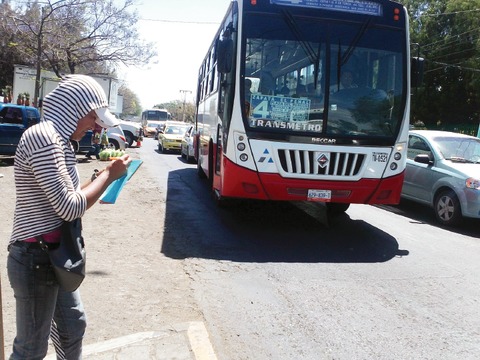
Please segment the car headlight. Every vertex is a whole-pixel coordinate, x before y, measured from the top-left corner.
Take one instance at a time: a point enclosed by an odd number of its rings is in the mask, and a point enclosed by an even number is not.
[[[465,183],[466,187],[471,189],[475,189],[479,190],[480,188],[480,179],[472,178],[468,178]]]

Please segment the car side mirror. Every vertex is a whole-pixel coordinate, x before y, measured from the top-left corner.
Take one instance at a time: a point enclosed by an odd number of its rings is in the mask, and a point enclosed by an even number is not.
[[[419,154],[415,156],[414,161],[420,163],[424,164],[428,164],[432,163],[432,161],[429,155],[425,154]]]

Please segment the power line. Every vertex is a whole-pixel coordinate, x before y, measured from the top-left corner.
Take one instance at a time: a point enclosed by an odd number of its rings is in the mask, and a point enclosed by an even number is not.
[[[480,69],[476,68],[467,67],[461,66],[455,64],[451,64],[435,61],[430,61],[426,60],[429,62],[437,65],[441,65],[442,67],[437,68],[429,70],[426,70],[425,73],[431,72],[446,68],[451,67],[451,68],[455,68],[461,70],[466,70],[480,73]]]
[[[175,20],[159,19],[152,19],[144,18],[140,18],[137,20],[142,21],[158,22],[171,23],[191,24],[208,25],[218,25],[221,23],[217,22],[210,22],[190,21]]]
[[[465,13],[480,12],[480,9],[473,9],[471,10],[467,10],[451,12],[447,13],[433,14],[423,14],[418,17],[422,17],[425,16],[432,17],[445,16],[449,15],[453,15],[463,13]]]

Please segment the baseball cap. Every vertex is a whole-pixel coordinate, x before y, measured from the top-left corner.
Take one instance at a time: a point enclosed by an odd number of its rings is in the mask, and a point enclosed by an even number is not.
[[[108,128],[118,126],[120,123],[118,119],[108,110],[109,109],[105,107],[103,108],[99,108],[95,109],[95,110],[97,117],[96,123],[104,128]]]

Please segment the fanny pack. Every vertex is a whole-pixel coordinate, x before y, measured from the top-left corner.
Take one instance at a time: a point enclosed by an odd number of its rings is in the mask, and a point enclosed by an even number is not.
[[[61,228],[61,238],[58,246],[51,247],[44,239],[42,235],[36,237],[36,239],[44,251],[48,253],[52,266],[56,275],[57,280],[61,288],[68,292],[73,292],[80,286],[85,277],[86,253],[84,245],[84,241],[81,233],[82,227],[81,218],[68,222],[64,222]]]

